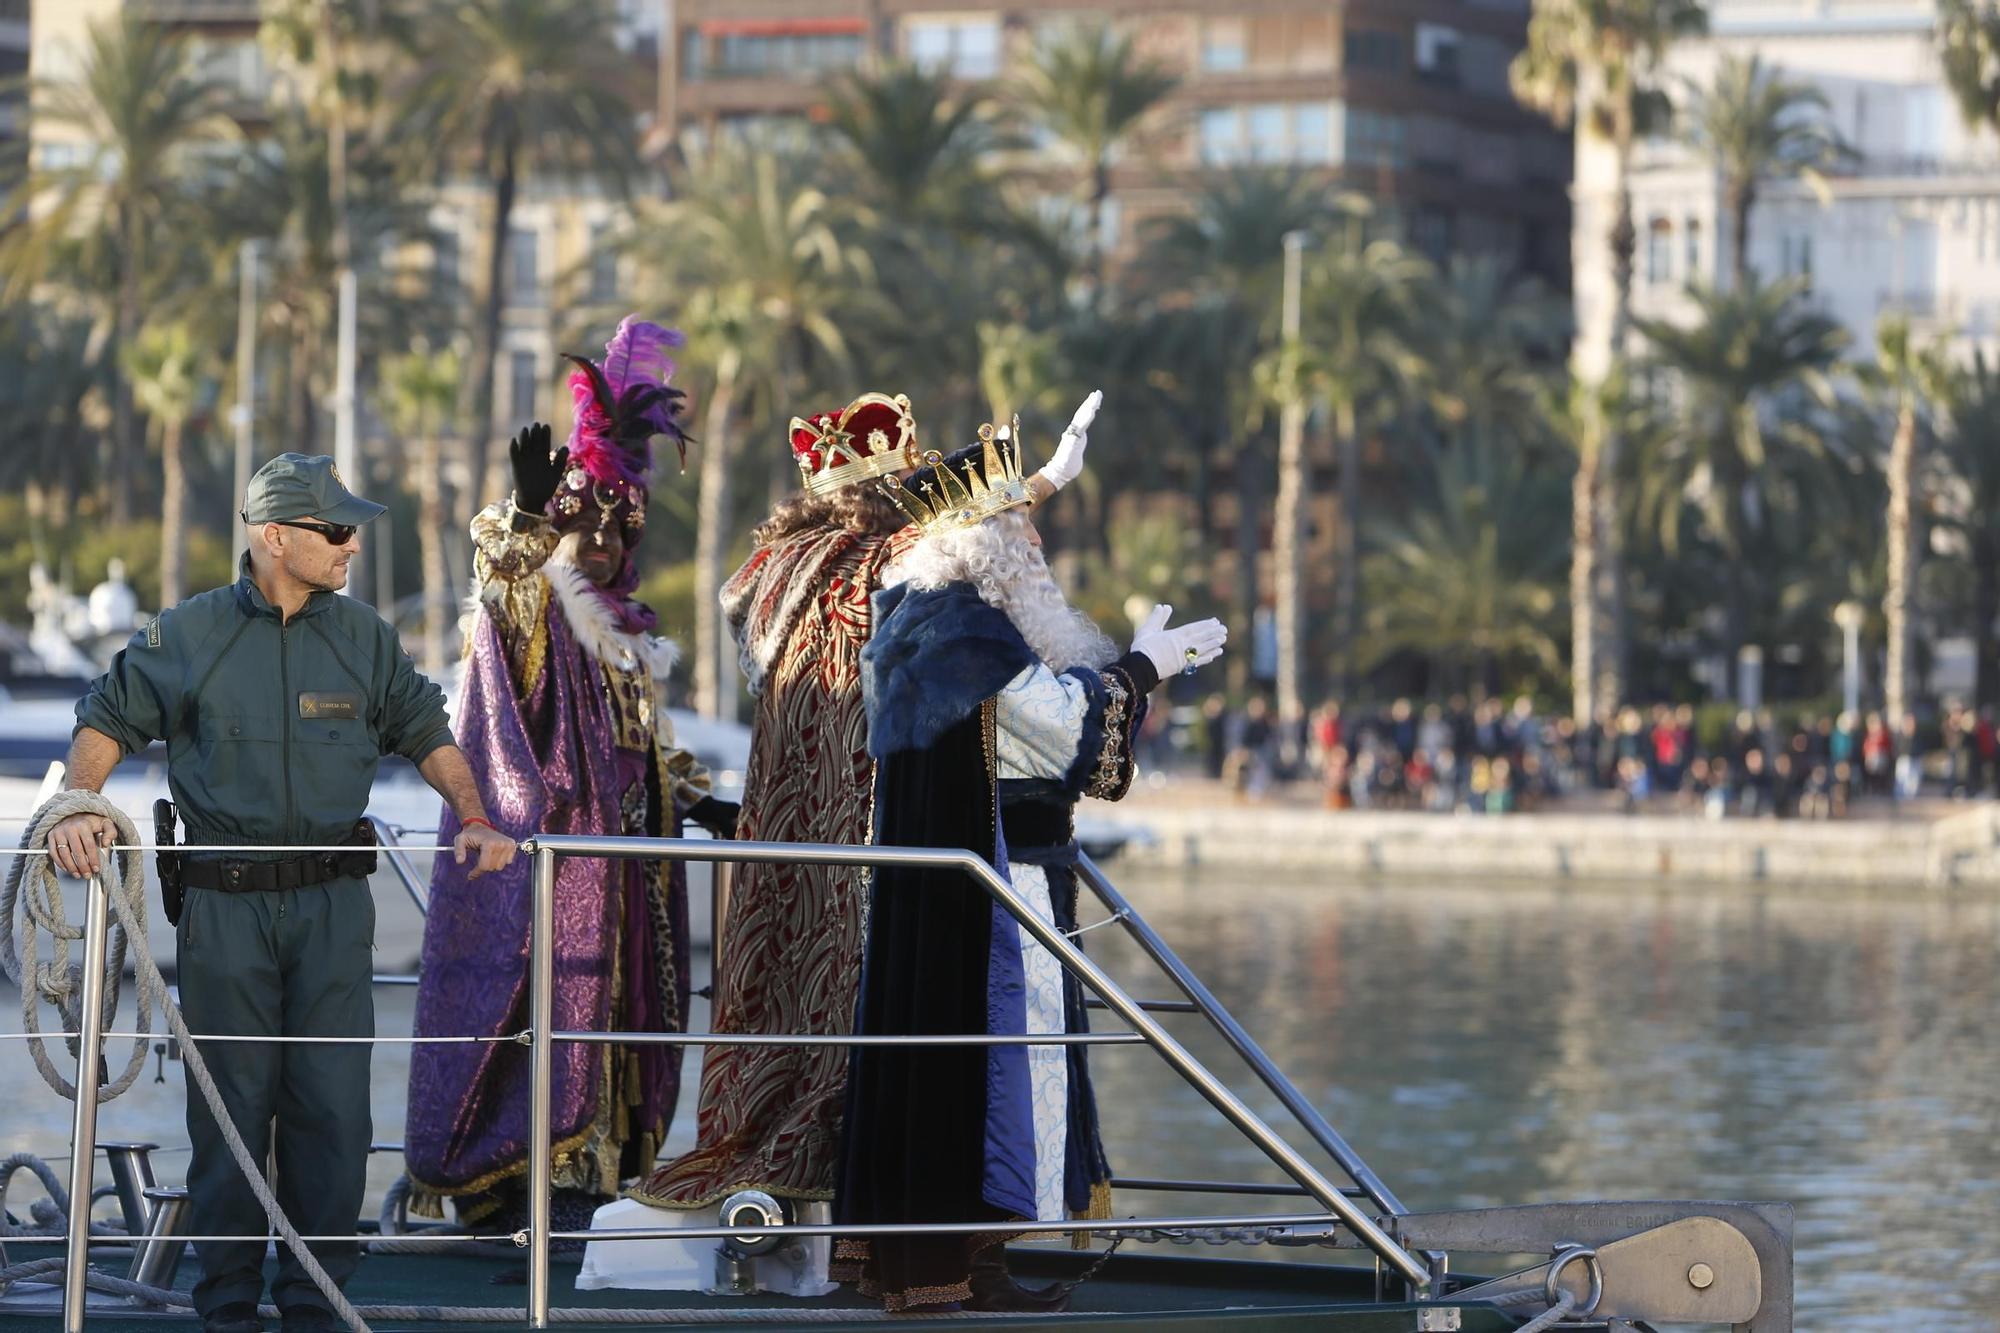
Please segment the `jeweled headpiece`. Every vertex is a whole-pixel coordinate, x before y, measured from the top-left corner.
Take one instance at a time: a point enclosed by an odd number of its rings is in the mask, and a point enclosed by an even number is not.
[[[618,523],[628,548],[642,538],[652,460],[651,437],[664,434],[674,440],[684,468],[687,438],[679,419],[684,394],[667,383],[675,367],[668,350],[685,342],[680,332],[628,315],[608,342],[602,363],[564,353],[576,367],[568,378],[574,405],[574,423],[568,440],[569,466],[547,510],[558,530]]]
[[[1017,416],[1003,439],[990,422],[978,428],[980,444],[957,452],[949,460],[933,449],[922,455],[927,466],[904,481],[892,475],[878,483],[886,493],[929,537],[972,526],[1009,509],[1033,503],[1033,497],[1021,468],[1019,453],[1019,422]]]
[[[807,418],[792,418],[789,439],[808,495],[821,497],[858,483],[917,467],[920,463],[915,424],[908,396],[866,393],[836,413],[819,413]]]

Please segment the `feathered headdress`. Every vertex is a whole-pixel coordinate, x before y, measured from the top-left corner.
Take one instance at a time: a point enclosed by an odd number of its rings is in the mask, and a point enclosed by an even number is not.
[[[564,354],[576,367],[568,378],[574,405],[574,423],[568,441],[569,467],[550,507],[550,517],[564,530],[592,517],[601,523],[620,521],[628,547],[643,535],[644,513],[652,465],[651,437],[664,434],[674,441],[684,469],[688,439],[680,419],[685,394],[667,383],[675,367],[668,350],[685,343],[681,332],[628,315],[607,343],[602,364],[581,356]]]

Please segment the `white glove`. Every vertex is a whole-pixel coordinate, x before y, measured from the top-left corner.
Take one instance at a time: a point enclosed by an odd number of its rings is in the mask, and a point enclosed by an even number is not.
[[[1093,391],[1077,410],[1061,437],[1053,457],[1036,474],[1048,481],[1052,488],[1058,490],[1081,474],[1088,441],[1087,432],[1099,409],[1103,396],[1101,391]]]
[[[1172,608],[1162,603],[1156,606],[1137,628],[1132,643],[1132,651],[1143,653],[1152,661],[1163,680],[1183,671],[1191,671],[1220,657],[1227,638],[1227,629],[1219,620],[1212,618],[1169,629],[1167,624]]]

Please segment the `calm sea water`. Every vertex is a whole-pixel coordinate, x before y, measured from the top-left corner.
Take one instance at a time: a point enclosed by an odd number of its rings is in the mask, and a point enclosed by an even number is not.
[[[1120,875],[1128,894],[1411,1208],[1594,1198],[1687,1197],[1788,1200],[1798,1206],[1798,1326],[1804,1330],[1995,1330],[2000,1320],[2000,896],[1856,895],[1701,886],[1679,888],[1286,884],[1209,869],[1197,875]],[[1093,1051],[1108,1146],[1120,1174],[1277,1180],[1276,1170],[1143,1047]],[[70,1109],[43,1088],[19,1043],[0,1043],[0,1149],[62,1155]],[[102,1136],[184,1144],[180,1068],[156,1084],[151,1056],[140,1083],[104,1110]],[[384,1044],[376,1054],[376,1138],[400,1139],[408,1047]],[[1107,929],[1088,936],[1089,947],[1136,995],[1168,996],[1131,947]],[[413,960],[418,922],[409,905],[385,889],[380,937],[385,971]],[[1195,1017],[1165,1019],[1209,1066],[1230,1077],[1230,1055]],[[410,991],[380,992],[382,1033],[409,1033]],[[1244,1097],[1303,1147],[1308,1141],[1246,1075]],[[1138,1213],[1181,1205],[1165,1196],[1125,1196],[1119,1205]],[[0,1030],[18,1030],[18,996],[0,994]],[[384,1154],[370,1172],[378,1192],[400,1168]],[[185,1150],[160,1157],[162,1177],[177,1181]],[[9,1204],[18,1215],[32,1189],[22,1177]],[[675,1129],[693,1131],[686,1105]]]

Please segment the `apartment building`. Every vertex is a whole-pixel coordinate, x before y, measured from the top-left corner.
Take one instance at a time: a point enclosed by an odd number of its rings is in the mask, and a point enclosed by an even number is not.
[[[1755,55],[1793,80],[1810,82],[1827,97],[1827,118],[1856,156],[1828,174],[1826,200],[1800,182],[1767,182],[1752,213],[1749,267],[1764,280],[1788,275],[1808,282],[1812,299],[1847,327],[1860,350],[1870,348],[1882,314],[1905,314],[1919,333],[1949,335],[1960,350],[2000,345],[2000,142],[1965,127],[1943,81],[1937,57],[1933,0],[1711,0],[1711,37],[1675,48],[1666,89],[1684,103],[1690,86],[1706,86],[1722,54]],[[1662,139],[1641,146],[1631,184],[1637,233],[1633,302],[1639,315],[1672,319],[1692,317],[1688,284],[1728,285],[1732,242],[1718,178],[1708,163],[1679,141]],[[1612,306],[1606,238],[1610,215],[1610,161],[1602,146],[1580,137],[1576,163],[1576,305],[1580,325],[1600,332],[1579,345],[1601,347]]]
[[[1435,257],[1459,252],[1493,254],[1565,287],[1569,276],[1569,138],[1516,105],[1507,87],[1507,66],[1524,41],[1530,0],[1206,0],[1081,4],[1036,0],[984,5],[933,0],[676,0],[660,37],[659,128],[663,134],[723,132],[777,118],[809,117],[824,106],[831,80],[897,57],[1003,92],[1040,40],[1063,26],[1094,18],[1114,21],[1133,33],[1137,47],[1180,79],[1148,140],[1115,166],[1106,238],[1114,250],[1131,246],[1145,218],[1177,209],[1214,172],[1245,163],[1293,164],[1338,178],[1397,214],[1413,244]],[[1062,178],[1052,169],[1043,173],[1054,191]]]

